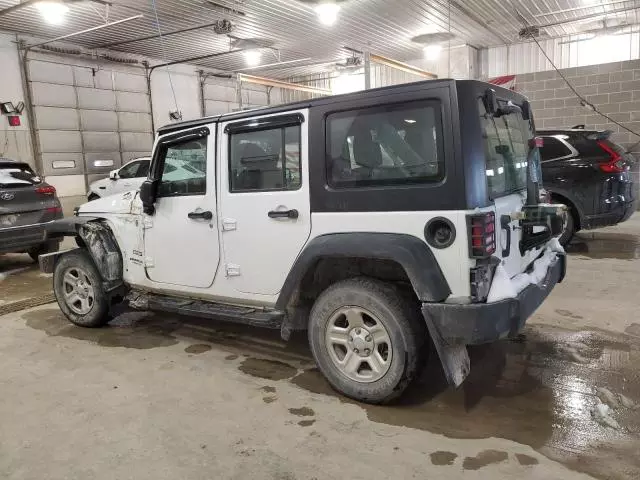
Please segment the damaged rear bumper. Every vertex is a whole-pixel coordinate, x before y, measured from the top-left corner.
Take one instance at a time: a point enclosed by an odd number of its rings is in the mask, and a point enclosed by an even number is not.
[[[566,255],[558,255],[555,263],[550,265],[545,280],[537,285],[529,285],[516,297],[492,303],[459,305],[442,303],[423,303],[422,312],[427,322],[434,325],[442,339],[449,345],[470,345],[488,343],[502,338],[515,336],[521,329],[526,321],[530,317],[549,294],[556,284],[563,280],[566,270]]]
[[[527,320],[545,299],[556,285],[562,281],[566,272],[566,255],[558,254],[556,261],[549,266],[545,279],[540,284],[527,286],[518,296],[493,303],[459,305],[442,303],[423,303],[422,310],[426,323],[439,355],[449,382],[457,386],[462,382],[468,373],[469,365],[465,346],[476,345],[516,336]]]

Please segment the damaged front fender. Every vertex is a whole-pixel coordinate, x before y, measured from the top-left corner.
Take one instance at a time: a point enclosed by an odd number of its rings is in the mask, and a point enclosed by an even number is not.
[[[110,228],[98,219],[92,219],[88,221],[82,217],[77,217],[72,219],[64,219],[64,225],[58,225],[52,221],[51,230],[69,236],[74,236],[79,239],[78,244],[89,252],[104,282],[104,290],[108,292],[114,290],[123,285],[123,262],[122,255],[114,235]],[[65,255],[69,251],[63,251],[39,256],[39,263],[41,271],[48,273],[53,273],[55,265],[61,256]]]

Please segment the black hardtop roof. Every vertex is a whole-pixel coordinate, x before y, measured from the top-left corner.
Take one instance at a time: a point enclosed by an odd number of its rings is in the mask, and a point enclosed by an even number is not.
[[[334,103],[347,100],[365,99],[369,97],[375,97],[391,93],[399,93],[422,89],[426,87],[434,87],[446,85],[451,85],[456,83],[469,85],[474,84],[493,88],[497,90],[504,90],[500,87],[477,80],[434,79],[398,85],[388,86],[346,94],[329,96],[286,104],[265,107],[212,116],[169,124],[158,129],[158,134],[162,135],[192,127],[196,127],[220,121],[237,120],[256,116],[289,111]]]

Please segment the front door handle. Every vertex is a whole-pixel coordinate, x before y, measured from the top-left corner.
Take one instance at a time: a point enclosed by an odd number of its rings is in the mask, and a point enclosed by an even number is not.
[[[213,217],[213,213],[210,211],[194,211],[189,213],[188,214],[188,218],[192,219],[196,219],[211,220]]]
[[[293,209],[289,210],[283,210],[279,211],[275,210],[269,211],[268,214],[269,218],[281,218],[296,219],[299,217],[299,213],[297,209]]]

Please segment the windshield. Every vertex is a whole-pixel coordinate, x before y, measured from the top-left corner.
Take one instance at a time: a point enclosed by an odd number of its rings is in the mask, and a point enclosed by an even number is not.
[[[526,188],[527,180],[527,158],[529,151],[528,140],[533,137],[530,122],[523,119],[521,112],[515,112],[496,117],[488,113],[483,101],[479,99],[479,108],[486,163],[486,173],[489,195],[493,198],[508,194]]]
[[[18,163],[14,164],[0,163],[0,187],[22,187],[34,185],[41,183],[41,178],[34,173],[28,165]]]

